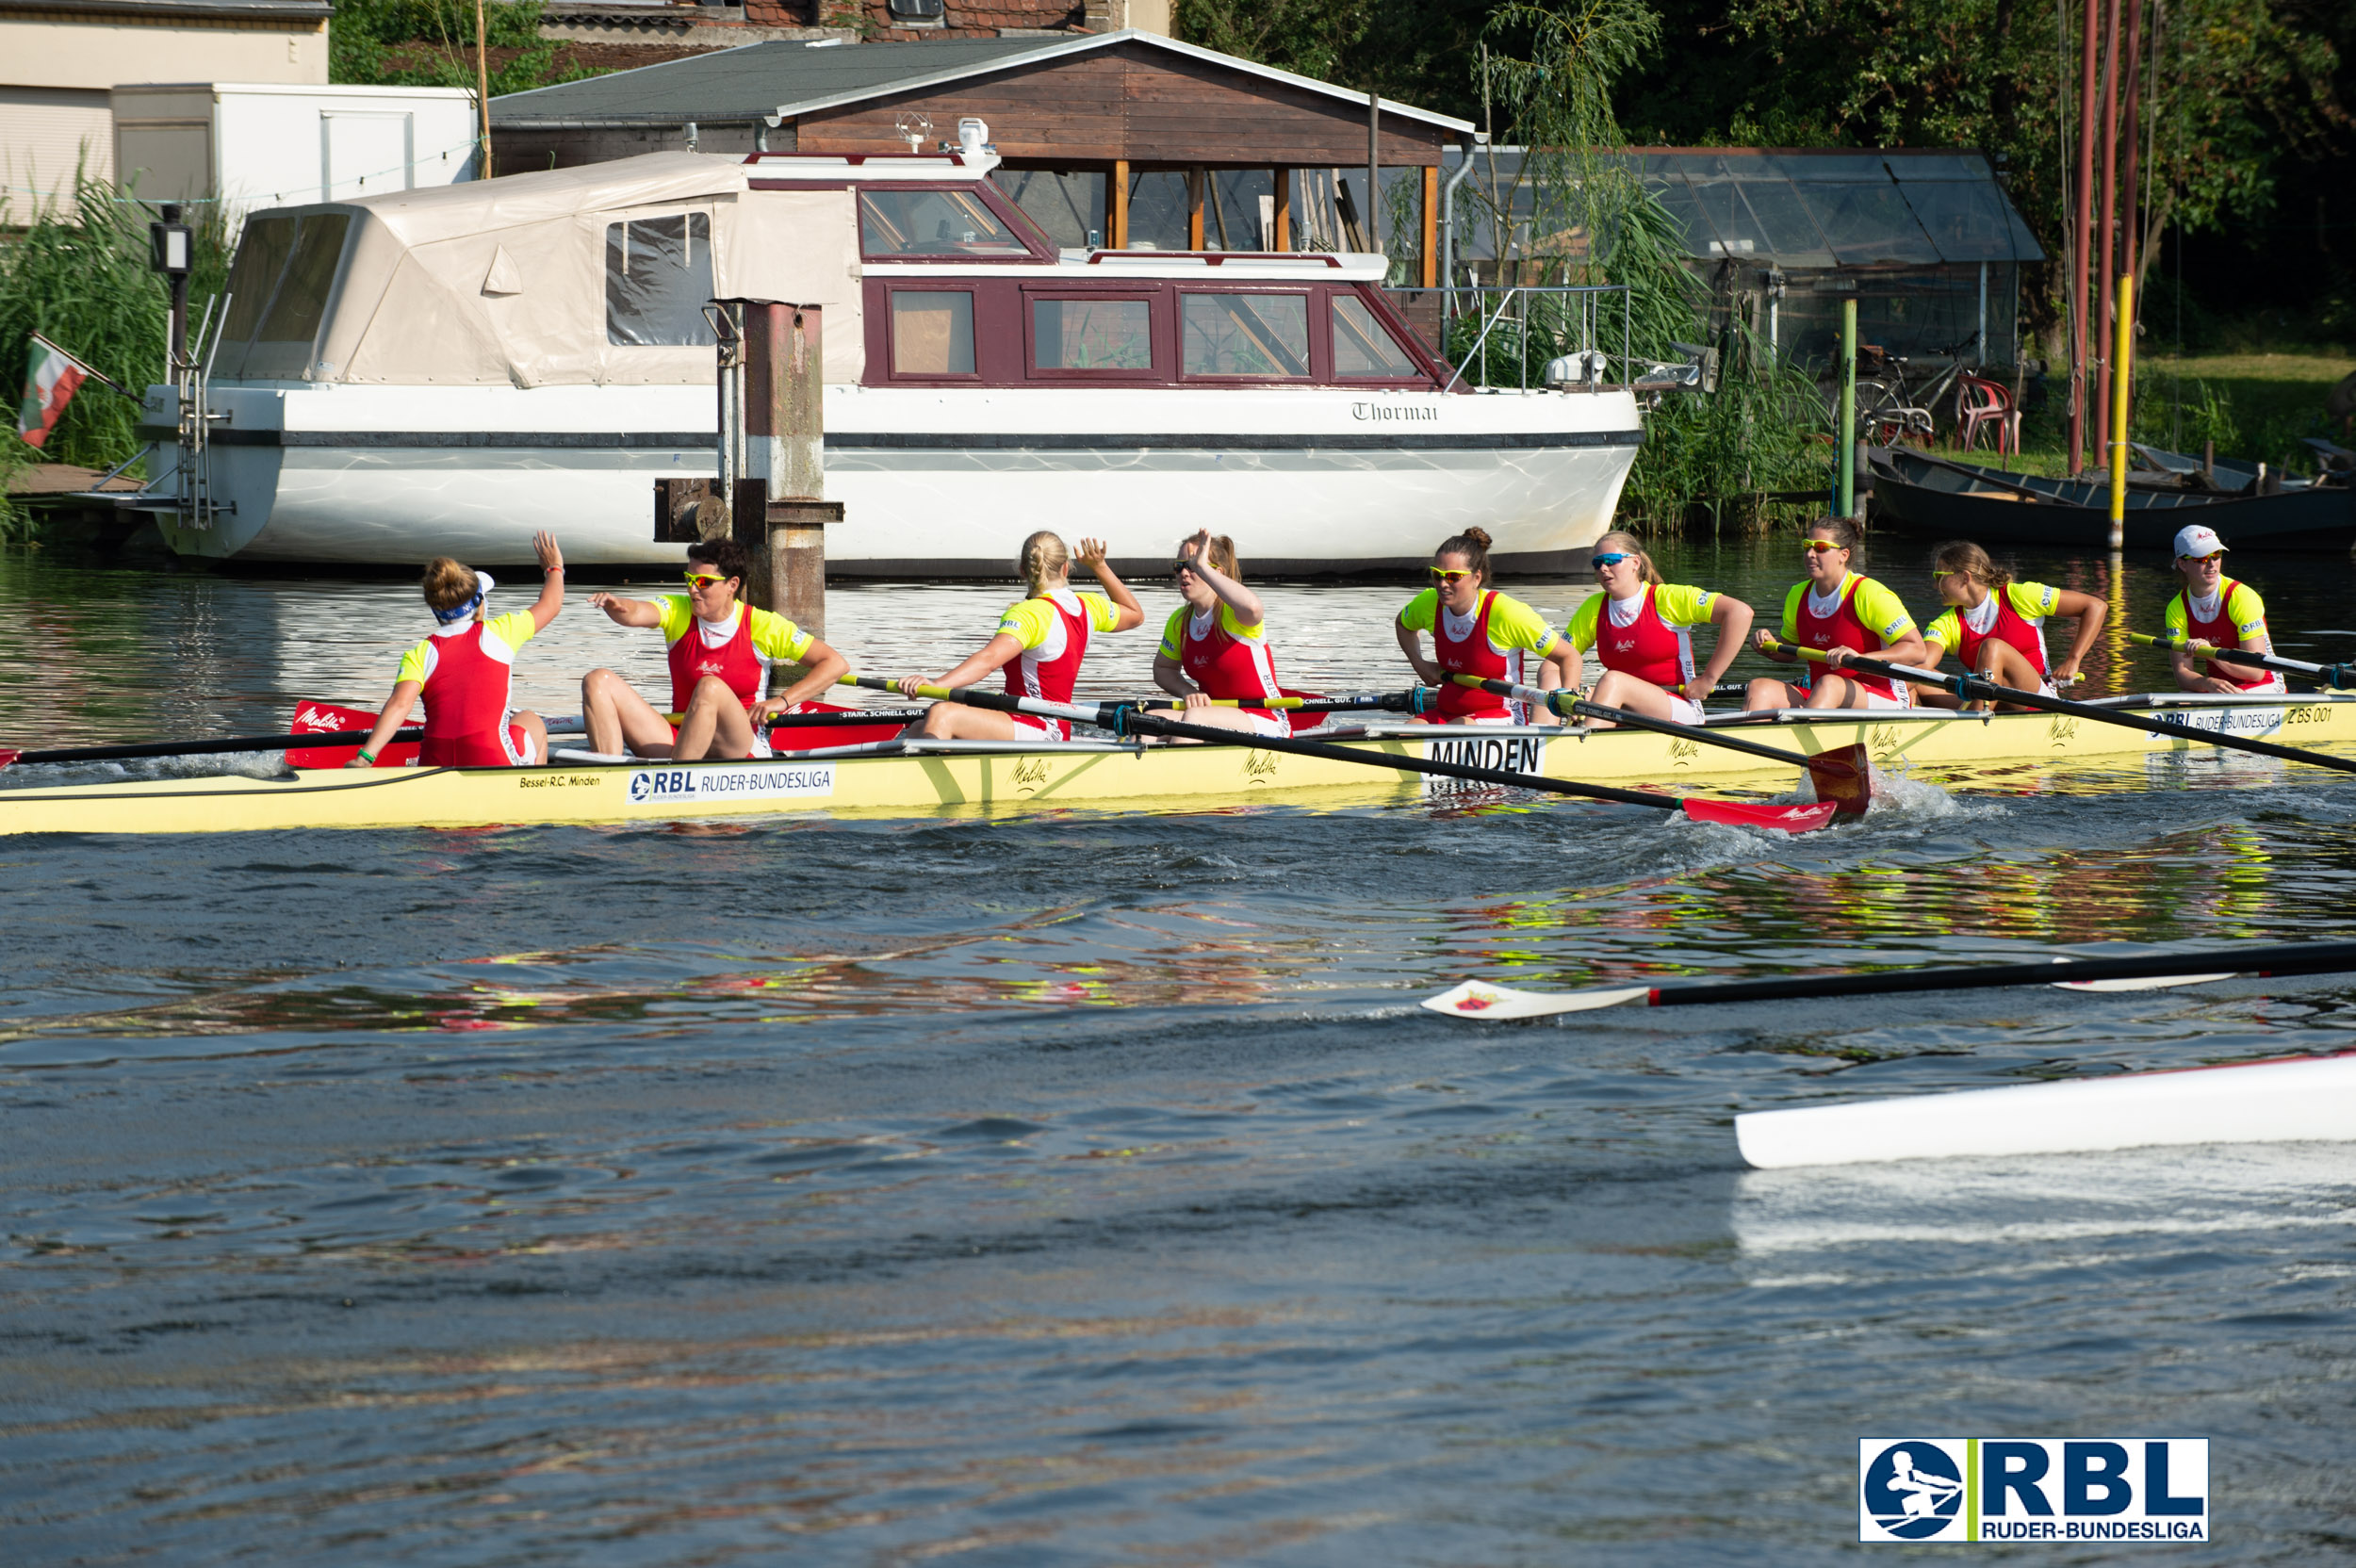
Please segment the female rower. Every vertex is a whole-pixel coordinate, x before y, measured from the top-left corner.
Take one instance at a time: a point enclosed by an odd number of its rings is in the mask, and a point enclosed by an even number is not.
[[[1783,649],[1759,649],[1776,662],[1803,664],[1795,682],[1765,678],[1749,682],[1744,710],[1753,711],[1806,706],[1812,709],[1904,709],[1912,703],[1907,684],[1891,678],[1841,673],[1841,666],[1852,654],[1865,654],[1889,662],[1920,665],[1926,652],[1920,632],[1898,596],[1883,585],[1850,570],[1862,555],[1857,530],[1845,519],[1827,517],[1811,524],[1802,549],[1807,577],[1787,593],[1779,637],[1784,645],[1824,650],[1828,656],[1822,668]],[[1755,645],[1768,642],[1770,633],[1754,632]]]
[[[546,724],[537,713],[511,710],[513,663],[517,650],[559,614],[564,596],[564,563],[553,536],[542,531],[532,541],[544,574],[540,594],[529,610],[488,618],[486,602],[496,580],[445,556],[428,563],[420,586],[438,625],[433,635],[407,650],[400,663],[395,685],[368,740],[347,767],[368,769],[423,696],[427,708],[418,757],[421,766],[500,767],[542,764],[548,758]]]
[[[1951,647],[1968,669],[2001,685],[2050,695],[2073,679],[2106,621],[2107,604],[2091,595],[2036,582],[2016,581],[1974,542],[1954,541],[1939,546],[1933,557],[1934,586],[1946,607],[1922,633],[1927,650],[1922,664],[1936,669]],[[2042,628],[2045,620],[2056,614],[2074,618],[2077,626],[2070,649],[2059,664],[2049,666]],[[1945,693],[1917,694],[1916,701],[1939,708],[1962,708],[1962,700]]]
[[[1153,680],[1163,691],[1185,700],[1183,721],[1197,726],[1243,730],[1281,737],[1292,730],[1283,711],[1214,706],[1218,699],[1278,698],[1285,694],[1276,680],[1271,651],[1266,640],[1263,602],[1240,581],[1240,568],[1232,540],[1203,530],[1178,546],[1172,572],[1185,602],[1169,615],[1153,665]]]
[[[1450,678],[1462,674],[1555,690],[1568,683],[1579,655],[1530,605],[1490,588],[1489,533],[1471,527],[1440,544],[1430,570],[1433,584],[1415,596],[1398,615],[1394,629],[1399,645],[1422,683],[1438,688],[1434,713],[1413,721],[1461,724],[1520,724],[1531,721],[1527,705],[1458,684]],[[1428,631],[1432,637],[1433,656],[1426,658],[1418,637]],[[1532,657],[1540,662],[1534,673],[1526,667]],[[1551,715],[1538,715],[1538,723],[1556,723]]]
[[[2253,588],[2225,577],[2223,556],[2227,547],[2212,528],[2192,524],[2179,531],[2174,543],[2175,566],[2185,584],[2165,608],[2165,630],[2171,639],[2212,647],[2267,654],[2272,652],[2263,599]],[[2189,652],[2170,651],[2170,664],[2180,691],[2233,694],[2269,694],[2287,691],[2282,673],[2250,666],[2200,662]]]
[[[1003,668],[1007,693],[1055,703],[1071,702],[1091,631],[1123,632],[1143,624],[1142,607],[1107,564],[1102,540],[1082,539],[1078,557],[1104,589],[1104,595],[1075,593],[1068,583],[1071,552],[1059,535],[1041,530],[1024,540],[1017,565],[1030,592],[1003,614],[995,634],[984,647],[929,683],[911,677],[899,683],[906,695],[917,696],[920,685],[964,686]],[[905,739],[1069,740],[1071,727],[1066,721],[999,712],[939,701],[901,733]]]
[[[1594,702],[1686,725],[1703,723],[1703,701],[1741,650],[1755,613],[1747,603],[1711,590],[1666,583],[1633,534],[1616,531],[1603,534],[1595,546],[1591,563],[1603,592],[1579,603],[1565,628],[1565,637],[1575,650],[1564,682],[1576,686],[1581,679],[1580,653],[1594,646],[1604,671],[1594,691]],[[1714,624],[1719,629],[1707,666],[1696,673],[1691,629]]]
[[[738,601],[747,565],[744,547],[730,538],[690,543],[685,574],[688,592],[643,601],[607,593],[592,594],[587,602],[624,627],[660,629],[665,640],[677,729],[611,668],[594,669],[581,682],[584,719],[592,750],[685,760],[771,757],[766,720],[830,688],[849,666],[843,655],[784,616]],[[764,698],[762,693],[774,666],[801,665],[802,673],[784,692]]]

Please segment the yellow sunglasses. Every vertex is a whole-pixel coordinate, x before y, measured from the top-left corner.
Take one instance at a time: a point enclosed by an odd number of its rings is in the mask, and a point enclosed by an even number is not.
[[[1446,569],[1432,566],[1429,570],[1432,578],[1439,582],[1449,583],[1472,577],[1475,573],[1470,569]]]
[[[728,579],[718,575],[689,572],[683,574],[685,581],[692,587],[704,588],[726,582]]]
[[[1844,549],[1849,547],[1830,541],[1819,539],[1811,539],[1804,542],[1804,551],[1816,552]]]

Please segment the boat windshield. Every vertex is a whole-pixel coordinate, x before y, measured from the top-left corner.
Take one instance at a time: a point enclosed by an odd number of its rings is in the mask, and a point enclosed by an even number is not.
[[[301,377],[311,367],[312,354],[352,224],[349,212],[315,212],[301,216],[256,218],[247,225],[229,277],[230,310],[222,330],[215,374],[229,379],[289,379]]]
[[[860,194],[862,249],[866,257],[914,256],[1029,256],[1029,248],[975,194],[961,189],[864,189]]]

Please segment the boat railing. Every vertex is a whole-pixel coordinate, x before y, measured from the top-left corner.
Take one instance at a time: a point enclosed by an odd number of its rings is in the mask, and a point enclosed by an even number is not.
[[[1441,351],[1456,368],[1444,390],[1453,390],[1462,383],[1477,390],[1530,389],[1534,379],[1539,385],[1576,385],[1600,391],[1611,368],[1598,344],[1617,315],[1619,384],[1632,382],[1630,289],[1626,285],[1468,285],[1452,287],[1441,326]]]

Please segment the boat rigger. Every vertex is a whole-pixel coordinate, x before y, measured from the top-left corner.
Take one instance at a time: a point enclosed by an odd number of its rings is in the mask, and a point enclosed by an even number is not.
[[[1057,743],[903,740],[806,750],[771,760],[693,762],[558,760],[542,769],[434,768],[292,770],[282,777],[216,776],[0,789],[0,833],[179,833],[309,828],[417,828],[604,824],[821,814],[908,816],[1000,810],[1181,808],[1273,803],[1355,808],[1489,786],[1425,778],[1355,761],[1278,753],[1243,738],[1235,745],[1167,745],[1115,738]],[[1708,727],[1802,759],[1863,743],[1878,768],[1967,778],[1978,768],[2004,768],[2007,787],[2021,788],[2020,764],[2049,763],[2112,778],[2154,765],[2219,766],[2217,752],[2195,741],[2060,714],[1800,710],[1723,718]],[[1696,784],[1774,796],[1792,790],[1795,769],[1663,733],[1597,726],[1511,727],[1368,723],[1320,731],[1336,748],[1568,780],[1682,790]],[[2222,734],[2296,737],[2302,748],[2333,747],[2356,756],[2356,695],[2335,694],[2293,700],[2169,694],[2114,699],[2102,705]]]

